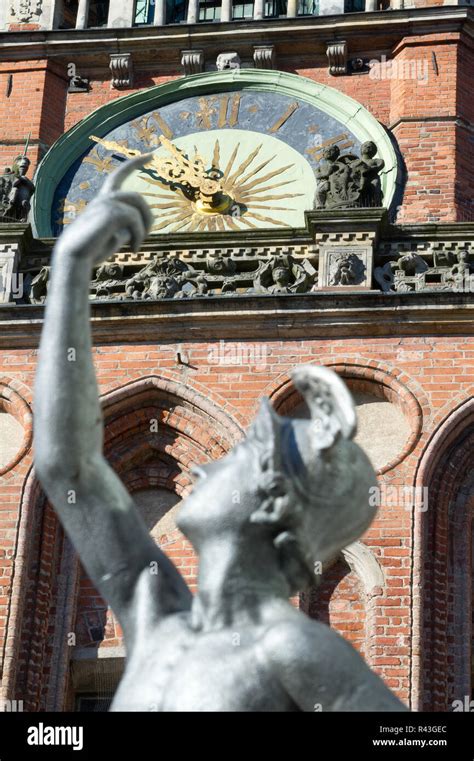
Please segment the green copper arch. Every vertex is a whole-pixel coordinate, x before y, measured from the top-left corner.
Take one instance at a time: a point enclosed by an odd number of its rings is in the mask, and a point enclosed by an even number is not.
[[[398,162],[397,155],[387,131],[361,104],[336,89],[316,83],[302,76],[270,70],[241,69],[221,72],[203,73],[172,81],[113,100],[95,110],[58,139],[48,152],[38,167],[35,178],[36,192],[33,198],[32,224],[34,234],[38,237],[51,237],[51,210],[55,188],[73,163],[81,156],[90,144],[89,135],[95,134],[101,137],[122,124],[137,117],[145,111],[164,106],[177,100],[191,96],[245,89],[276,92],[306,101],[325,112],[350,129],[360,141],[372,140],[377,144],[380,157],[386,162],[382,179],[385,206],[390,209],[395,197],[398,179]]]

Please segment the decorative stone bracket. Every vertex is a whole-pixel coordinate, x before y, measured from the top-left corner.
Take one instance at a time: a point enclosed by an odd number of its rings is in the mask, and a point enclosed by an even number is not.
[[[327,42],[327,55],[329,63],[329,73],[334,76],[338,76],[347,74],[348,68],[348,45],[347,41]]]
[[[184,76],[187,76],[203,72],[204,68],[204,54],[203,50],[183,50],[181,53],[181,64],[183,68]]]
[[[255,68],[260,69],[276,69],[276,53],[274,45],[259,45],[254,47],[253,59]]]
[[[123,53],[119,54],[110,54],[110,68],[112,75],[111,87],[117,89],[121,89],[131,87],[133,83],[133,61],[131,53]]]

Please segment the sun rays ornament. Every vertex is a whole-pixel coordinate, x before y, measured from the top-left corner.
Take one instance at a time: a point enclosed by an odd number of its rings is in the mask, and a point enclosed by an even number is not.
[[[284,145],[276,138],[247,131],[231,130],[212,130],[206,133],[182,138],[172,141],[163,135],[159,137],[160,146],[154,151],[153,158],[145,167],[128,179],[124,187],[142,194],[149,204],[156,220],[151,232],[202,232],[297,226],[303,223],[302,210],[311,208],[315,186],[314,174],[309,165],[296,150]],[[112,154],[131,159],[140,153],[123,144],[91,136],[92,140]]]

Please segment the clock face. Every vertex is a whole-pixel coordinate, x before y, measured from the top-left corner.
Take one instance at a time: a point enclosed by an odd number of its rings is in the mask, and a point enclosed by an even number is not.
[[[134,154],[153,152],[154,161],[128,178],[125,187],[143,194],[154,214],[153,234],[304,227],[304,212],[313,208],[316,185],[315,171],[325,148],[335,143],[344,151],[355,153],[360,147],[360,141],[338,121],[308,102],[273,92],[245,90],[197,96],[179,100],[144,114],[92,139],[89,148],[69,169],[56,188],[52,213],[53,233],[58,235],[98,193],[105,176]]]

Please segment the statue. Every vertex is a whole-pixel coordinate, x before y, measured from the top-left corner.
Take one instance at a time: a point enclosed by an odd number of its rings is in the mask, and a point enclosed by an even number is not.
[[[368,141],[361,146],[361,158],[351,154],[341,155],[340,149],[336,144],[324,149],[323,158],[315,172],[317,180],[315,203],[316,209],[359,208],[380,207],[383,201],[383,194],[381,185],[380,174],[386,164],[383,160],[375,158],[378,150],[374,142]]]
[[[178,299],[206,295],[208,291],[207,281],[204,275],[198,272],[176,257],[170,256],[164,257],[156,255],[152,261],[138,272],[126,281],[126,297],[138,300],[156,300],[166,298]]]
[[[365,274],[365,268],[364,264],[356,254],[350,253],[336,253],[331,256],[329,268],[329,286],[355,286],[359,284],[364,280]]]
[[[28,296],[30,304],[36,305],[44,304],[46,301],[49,285],[50,273],[51,268],[48,266],[44,266],[35,277],[31,279],[30,283]]]
[[[418,277],[429,270],[429,266],[425,260],[418,254],[414,252],[410,252],[401,256],[395,261],[390,261],[374,269],[374,278],[384,292],[388,293],[392,291],[401,292],[408,292],[414,289],[407,279]]]
[[[35,191],[35,186],[33,182],[26,177],[31,162],[24,154],[16,159],[12,169],[6,168],[0,178],[0,222],[26,222],[30,209],[30,201]]]
[[[241,61],[240,57],[237,52],[225,52],[218,55],[216,61],[216,65],[217,71],[222,71],[230,69],[241,69]]]
[[[473,281],[474,279],[471,273],[474,269],[473,265],[470,262],[469,252],[466,250],[460,250],[456,256],[456,261],[451,267],[447,277],[447,287],[456,292],[473,292]]]
[[[256,293],[283,294],[307,292],[316,273],[314,271],[313,276],[300,264],[296,262],[292,256],[288,254],[283,254],[261,264],[255,274],[253,283],[254,287],[251,292]]]
[[[369,527],[376,508],[369,506],[369,489],[377,483],[373,469],[364,452],[353,442],[357,417],[352,399],[343,382],[327,368],[297,367],[293,377],[311,412],[311,421],[280,418],[265,400],[246,440],[221,461],[193,469],[198,482],[182,508],[177,522],[200,556],[199,591],[194,600],[181,574],[151,538],[127,490],[105,460],[102,452],[103,426],[91,351],[89,282],[93,268],[127,244],[136,252],[153,222],[146,200],[137,194],[120,190],[122,181],[150,158],[146,155],[128,162],[107,178],[100,194],[65,231],[56,244],[37,375],[35,411],[36,472],[94,584],[111,606],[122,625],[128,655],[126,669],[111,708],[117,711],[316,711],[404,711],[404,707],[345,640],[322,623],[312,621],[288,602],[288,597],[314,580],[314,563],[331,559]],[[68,361],[74,347],[75,361]]]
[[[96,270],[95,277],[91,282],[91,291],[94,299],[113,299],[119,290],[123,285],[124,267],[115,263],[104,263]]]

